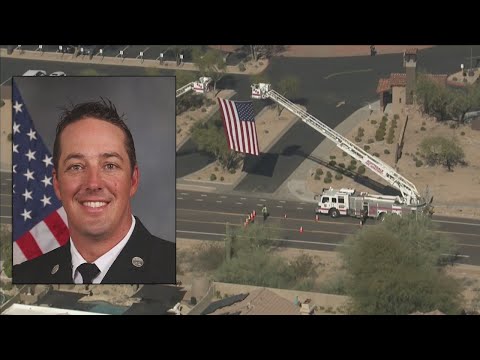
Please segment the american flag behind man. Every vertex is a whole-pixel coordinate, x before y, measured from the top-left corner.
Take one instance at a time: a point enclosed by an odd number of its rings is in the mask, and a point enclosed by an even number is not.
[[[253,104],[251,101],[233,101],[219,98],[218,100],[221,111],[223,122],[229,148],[235,151],[255,155],[259,155],[259,148],[255,123]]]
[[[54,193],[52,175],[53,163],[51,154],[45,145],[35,127],[15,82],[13,81],[12,105],[13,121],[13,238],[13,265],[30,260],[65,244],[69,238],[66,215],[64,209]]]

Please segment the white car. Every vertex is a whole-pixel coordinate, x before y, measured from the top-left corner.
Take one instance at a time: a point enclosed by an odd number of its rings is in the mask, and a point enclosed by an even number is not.
[[[66,73],[61,71],[58,71],[51,73],[50,76],[58,77],[61,76],[66,76]]]
[[[46,71],[42,70],[28,70],[22,75],[25,76],[45,76],[47,75]]]

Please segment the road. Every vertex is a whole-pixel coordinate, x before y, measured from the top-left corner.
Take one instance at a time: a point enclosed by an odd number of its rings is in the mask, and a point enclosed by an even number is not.
[[[347,236],[359,230],[359,222],[356,218],[344,217],[333,219],[327,216],[321,216],[317,222],[314,213],[315,203],[286,201],[269,198],[267,193],[264,197],[255,197],[246,195],[205,193],[179,190],[177,194],[177,238],[185,238],[203,240],[223,240],[227,223],[232,227],[242,226],[248,213],[256,209],[257,215],[256,222],[263,222],[260,209],[266,204],[270,214],[265,224],[275,224],[279,229],[277,240],[279,245],[295,248],[334,251]],[[446,217],[434,216],[433,221],[437,228],[436,232],[449,236],[458,243],[459,262],[466,264],[480,265],[480,221]],[[368,220],[364,226],[375,226],[376,220]],[[303,226],[303,233],[299,232]]]

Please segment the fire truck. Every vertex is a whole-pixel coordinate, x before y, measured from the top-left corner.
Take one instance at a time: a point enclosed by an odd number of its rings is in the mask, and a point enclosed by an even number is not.
[[[177,98],[193,90],[197,93],[206,93],[210,91],[211,89],[211,85],[212,79],[209,77],[200,77],[198,81],[194,81],[187,84],[176,90],[176,96]]]
[[[432,204],[433,196],[428,203],[419,194],[414,184],[408,180],[383,161],[367,152],[337,132],[333,130],[316,118],[271,88],[271,84],[259,83],[251,85],[252,91],[251,95],[253,99],[270,99],[287,109],[308,125],[335,143],[336,146],[381,177],[398,190],[401,195],[396,196],[371,194],[366,192],[359,192],[354,189],[323,189],[316,211],[317,214],[325,214],[335,218],[341,215],[363,218],[368,217],[382,219],[385,214],[396,214],[401,215],[410,213],[421,212],[429,214],[433,213]]]

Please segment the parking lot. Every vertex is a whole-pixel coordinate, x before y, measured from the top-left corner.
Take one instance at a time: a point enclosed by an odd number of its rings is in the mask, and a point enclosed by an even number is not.
[[[192,46],[185,47],[177,45],[79,45],[79,53],[76,55],[85,58],[102,57],[120,57],[132,59],[158,60],[171,61],[176,61],[176,54],[183,55],[183,62],[192,62]],[[60,58],[75,53],[75,45],[20,45],[0,45],[0,48],[4,48],[17,53],[23,51],[34,51],[48,53],[56,53],[61,54]],[[246,56],[243,52],[230,54],[224,51],[227,65],[236,66]],[[195,45],[199,47],[206,49],[207,45]]]

